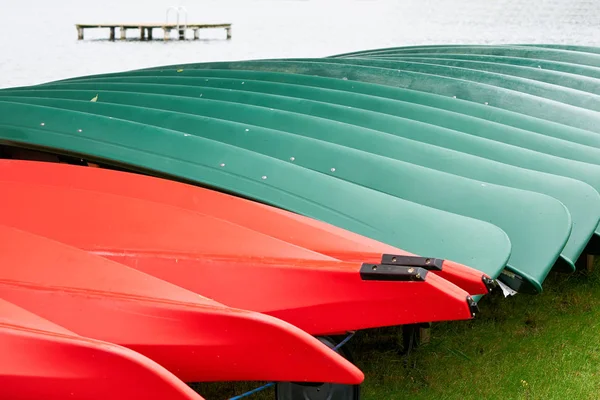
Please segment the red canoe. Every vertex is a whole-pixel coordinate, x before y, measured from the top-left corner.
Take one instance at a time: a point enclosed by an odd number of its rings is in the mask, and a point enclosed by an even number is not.
[[[0,160],[0,179],[81,188],[143,199],[179,207],[229,221],[234,223],[310,250],[344,261],[353,262],[381,263],[384,254],[389,254],[388,260],[393,260],[393,256],[414,255],[402,250],[319,221],[269,206],[222,193],[165,179],[98,168],[89,168],[64,164],[14,160]],[[444,259],[440,270],[432,269],[432,273],[438,275],[460,287],[472,295],[486,294],[493,285],[492,279],[478,270]]]
[[[182,380],[189,382],[200,381],[255,380],[329,382],[359,384],[365,378],[360,370],[315,338],[290,324],[262,314],[231,308],[126,266],[46,238],[0,224],[0,297],[70,330],[80,335],[125,346],[146,356],[162,365]]]
[[[217,218],[164,204],[123,196],[68,187],[4,181],[0,182],[4,194],[0,198],[0,223],[18,228],[105,256],[230,306],[265,313],[282,319],[314,335],[336,334],[354,330],[378,327],[471,318],[475,306],[466,291],[422,268],[342,262]]]
[[[153,400],[203,400],[191,388],[155,362],[131,350],[109,343],[82,337],[0,298],[0,398],[14,400],[61,400],[65,399],[92,400],[127,400],[138,398]]]

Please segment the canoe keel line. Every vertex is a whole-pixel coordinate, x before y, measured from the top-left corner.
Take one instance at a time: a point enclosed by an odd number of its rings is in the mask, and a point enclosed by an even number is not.
[[[556,45],[450,45],[376,49],[317,59],[288,59],[184,64],[73,78],[39,85],[0,90],[0,347],[0,385],[10,398],[145,398],[202,399],[183,382],[220,381],[269,381],[267,385],[236,397],[240,399],[273,386],[277,400],[359,399],[363,374],[352,362],[346,343],[358,330],[402,325],[406,352],[411,351],[418,328],[434,322],[474,318],[490,292],[539,294],[550,271],[567,272],[592,265],[600,243],[600,48]],[[143,379],[144,385],[131,385],[129,378]]]

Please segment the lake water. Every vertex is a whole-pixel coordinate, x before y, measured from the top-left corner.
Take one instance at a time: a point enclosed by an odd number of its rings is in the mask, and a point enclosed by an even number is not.
[[[420,44],[473,43],[495,44],[506,43],[552,43],[600,45],[600,0],[283,0],[182,0],[176,1],[144,0],[0,0],[1,25],[0,48],[0,88],[33,84],[69,77],[177,63],[287,57],[319,57],[363,49]],[[78,41],[74,23],[101,23],[164,22],[168,6],[187,7],[189,23],[233,23],[233,39],[226,42],[224,30],[201,31],[201,41],[171,42],[108,41],[108,31],[86,31],[86,40]],[[139,37],[138,30],[128,31],[128,37]],[[161,37],[163,30],[155,30],[154,37]]]

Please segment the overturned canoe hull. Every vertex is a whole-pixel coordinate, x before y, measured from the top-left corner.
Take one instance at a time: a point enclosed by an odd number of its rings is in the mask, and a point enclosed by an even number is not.
[[[322,257],[306,252],[295,255],[303,259],[312,258],[325,261],[328,257],[347,262],[379,264],[383,262],[383,255],[415,256],[400,249],[310,218],[283,210],[215,191],[164,179],[97,168],[88,169],[81,167],[56,163],[43,163],[12,160],[0,160],[0,180],[82,189],[147,200],[181,208],[232,223],[326,256]],[[487,294],[493,286],[490,276],[473,269],[445,259],[442,266],[430,271],[473,295]],[[260,255],[281,258],[293,258],[296,250],[287,246],[276,252],[276,246],[281,243],[271,241]],[[225,254],[235,249],[225,245]],[[238,254],[244,258],[253,253]],[[210,253],[215,255],[215,250],[211,249]],[[252,244],[252,249],[256,249],[256,244]],[[236,254],[241,251],[236,247]]]
[[[119,344],[143,354],[162,365],[184,381],[262,380],[289,381],[329,382],[357,384],[363,381],[363,374],[357,368],[312,336],[289,324],[269,316],[228,307],[136,270],[46,238],[2,225],[0,229],[1,266],[0,275],[0,297],[83,336]]]
[[[0,298],[0,384],[2,388],[2,398],[18,400],[36,400],[40,399],[57,400],[68,398],[86,400],[143,398],[157,400],[161,399],[202,400],[199,395],[168,371],[153,361],[131,350],[109,343],[82,337]]]
[[[340,262],[325,256],[318,260],[315,253],[225,221],[162,204],[100,192],[41,184],[37,185],[3,181],[2,186],[6,193],[1,202],[0,223],[5,224],[63,242],[109,258],[229,306],[268,314],[284,320],[314,335],[323,335],[386,326],[471,318],[475,310],[470,294],[428,271],[442,267],[441,260],[406,257],[399,263]],[[254,254],[247,254],[240,242],[253,248]],[[39,197],[45,199],[43,204],[33,205]],[[307,258],[300,256],[306,250]]]

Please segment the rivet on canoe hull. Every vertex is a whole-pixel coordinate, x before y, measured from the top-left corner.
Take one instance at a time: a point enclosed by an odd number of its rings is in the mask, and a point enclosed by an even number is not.
[[[290,157],[290,161],[293,161],[291,162],[295,161],[295,157]]]
[[[82,131],[82,129],[78,129],[78,132],[81,133]]]
[[[484,105],[489,105],[489,103],[487,102],[485,102]]]
[[[249,129],[245,129],[245,132],[249,132]]]
[[[262,176],[262,179],[265,180],[267,179],[267,176]]]
[[[221,163],[220,166],[223,167],[227,164],[224,163]]]
[[[334,172],[337,170],[334,168],[329,169],[332,171],[330,172]]]
[[[456,97],[458,96],[453,96],[454,99],[458,98]]]
[[[42,126],[45,126],[45,123],[43,122],[39,124]]]

